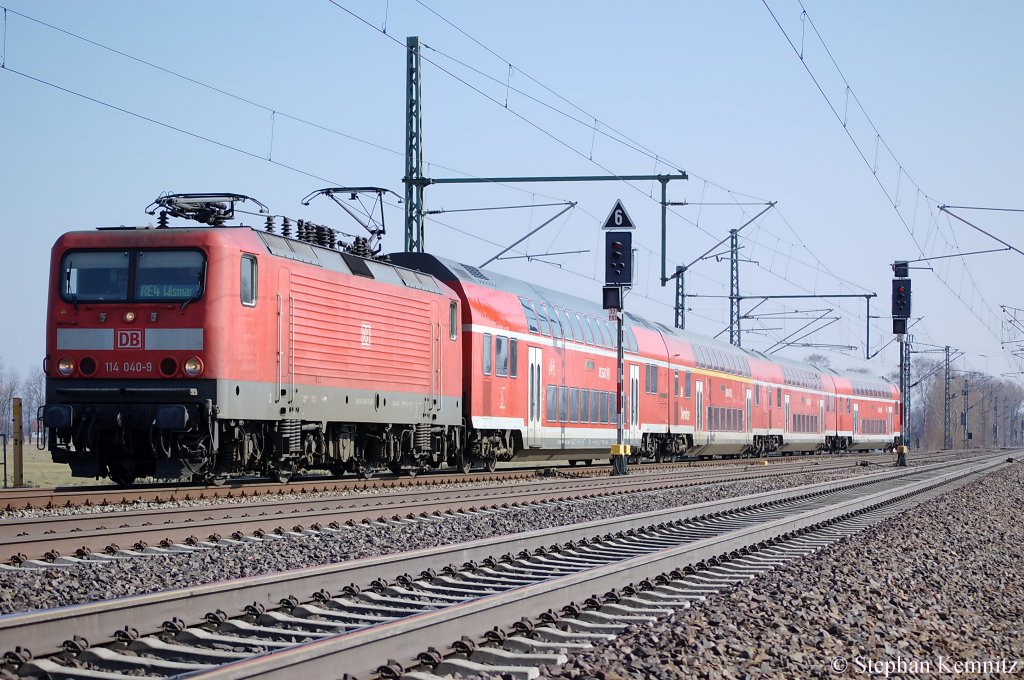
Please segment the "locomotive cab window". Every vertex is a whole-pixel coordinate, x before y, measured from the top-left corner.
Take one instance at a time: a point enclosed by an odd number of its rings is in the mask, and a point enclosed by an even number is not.
[[[458,321],[457,306],[454,301],[450,303],[449,317],[450,339],[455,340],[458,334]]]
[[[158,301],[185,302],[199,298],[202,293],[205,259],[201,252],[190,251],[142,251],[137,253],[134,292],[134,299],[140,301]]]
[[[88,302],[191,302],[200,298],[204,291],[206,259],[202,252],[195,250],[138,250],[134,251],[72,251],[63,255],[61,269],[61,297],[71,303]]]
[[[240,299],[242,305],[251,307],[256,305],[257,297],[257,261],[255,256],[251,255],[243,255],[241,261]]]
[[[128,290],[131,255],[128,251],[80,251],[67,253],[63,258],[61,289],[63,299],[70,302],[85,302],[108,301],[123,302],[128,300]]]

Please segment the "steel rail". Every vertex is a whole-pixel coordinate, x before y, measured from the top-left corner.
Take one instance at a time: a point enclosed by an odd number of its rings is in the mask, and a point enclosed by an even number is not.
[[[229,480],[225,485],[177,485],[167,484],[137,485],[130,488],[121,488],[113,485],[80,487],[18,488],[0,490],[0,510],[41,509],[63,508],[81,505],[107,505],[221,498],[245,498],[253,496],[335,492],[377,491],[381,489],[434,487],[442,485],[482,483],[534,478],[544,471],[553,470],[558,474],[570,478],[580,478],[607,474],[608,465],[596,463],[592,466],[534,466],[468,474],[427,472],[415,477],[377,477],[367,480],[352,478],[302,478],[286,484],[244,480]],[[825,454],[825,455],[747,459],[731,459],[643,464],[642,469],[708,469],[731,466],[743,466],[758,462],[769,462],[775,465],[805,464],[813,460],[831,462],[850,458],[850,454]],[[883,458],[879,455],[868,455],[867,458]]]
[[[0,616],[0,648],[11,649],[17,646],[29,649],[37,656],[58,652],[71,631],[95,644],[111,639],[114,632],[126,626],[145,632],[158,630],[172,616],[180,617],[186,626],[201,623],[206,612],[220,611],[240,611],[253,604],[270,609],[277,607],[282,600],[297,593],[312,593],[322,590],[333,591],[352,583],[368,583],[377,579],[391,580],[405,574],[484,560],[495,555],[534,550],[569,541],[631,531],[657,525],[824,494],[967,464],[945,462],[932,465],[886,472],[838,481],[820,483],[593,522],[478,540],[470,542],[240,579],[203,584],[192,587],[92,603]]]
[[[680,473],[652,473],[625,477],[531,482],[511,487],[485,487],[430,489],[379,494],[264,501],[241,504],[224,504],[158,509],[65,515],[36,518],[7,519],[0,526],[0,554],[31,558],[66,555],[87,556],[98,548],[110,553],[117,551],[110,546],[131,547],[139,551],[148,545],[171,545],[186,541],[219,540],[218,532],[227,535],[243,535],[250,532],[301,531],[308,527],[457,511],[514,504],[519,506],[572,497],[589,498],[801,474],[811,471],[828,472],[856,467],[851,464],[829,467],[805,465],[795,469],[725,470],[703,470],[698,474],[680,477]]]
[[[683,566],[712,559],[761,542],[791,534],[823,523],[903,498],[1000,465],[997,460],[960,470],[810,511],[643,556],[460,603],[447,608],[413,615],[379,626],[307,643],[198,672],[189,677],[207,680],[245,680],[281,677],[337,677],[342,672],[365,678],[398,649],[419,651],[432,647],[443,648],[466,632],[510,627],[524,616],[535,615],[559,605],[577,602],[621,586],[625,575],[633,582],[653,578]],[[411,656],[397,661],[415,665],[416,659]]]

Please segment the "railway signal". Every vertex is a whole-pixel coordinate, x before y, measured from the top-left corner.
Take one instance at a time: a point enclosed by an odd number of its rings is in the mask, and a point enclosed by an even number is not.
[[[631,233],[626,231],[608,231],[606,235],[606,267],[605,284],[612,286],[632,286],[632,262]]]
[[[911,307],[911,280],[908,278],[894,278],[892,281],[892,315],[894,319],[906,319],[910,317]]]

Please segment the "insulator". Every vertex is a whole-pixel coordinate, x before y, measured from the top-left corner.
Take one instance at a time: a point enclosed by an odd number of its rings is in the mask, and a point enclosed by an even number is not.
[[[335,249],[337,245],[336,232],[332,229],[328,229],[328,248]]]
[[[318,226],[318,243],[323,247],[329,247],[329,235],[331,231],[330,229],[324,226]]]
[[[265,230],[270,233],[274,233],[274,217],[269,215],[266,218],[265,226]]]
[[[291,223],[288,217],[282,217],[281,235],[286,238],[291,238],[292,232]]]
[[[161,210],[158,217],[158,221],[157,228],[164,229],[169,227],[168,221],[168,217],[166,211]]]

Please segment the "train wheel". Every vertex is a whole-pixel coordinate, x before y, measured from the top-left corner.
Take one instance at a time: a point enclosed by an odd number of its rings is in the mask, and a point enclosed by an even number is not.
[[[463,453],[459,453],[457,460],[457,469],[464,474],[469,474],[472,468],[471,460],[468,456]]]
[[[570,467],[574,467],[576,466],[578,461],[574,459],[570,459],[568,462],[568,463]]]
[[[496,465],[497,461],[496,458],[490,458],[486,460],[486,468],[489,473],[493,473],[496,469]]]
[[[367,480],[373,478],[373,472],[372,468],[366,467],[359,467],[357,471],[357,476],[361,479]]]
[[[412,467],[408,469],[407,468],[406,472],[409,478],[415,478],[420,470],[416,467]]]
[[[110,471],[110,479],[118,486],[127,487],[133,485],[136,479],[135,473],[133,473],[122,471]]]
[[[593,460],[591,459],[586,459],[583,461],[585,466],[590,466],[593,464]]]
[[[290,481],[294,474],[294,470],[286,470],[280,469],[274,471],[272,475],[274,479],[278,482],[282,484],[286,484]]]
[[[388,466],[390,471],[396,476],[401,476],[402,470],[402,465],[398,462],[391,462]]]

